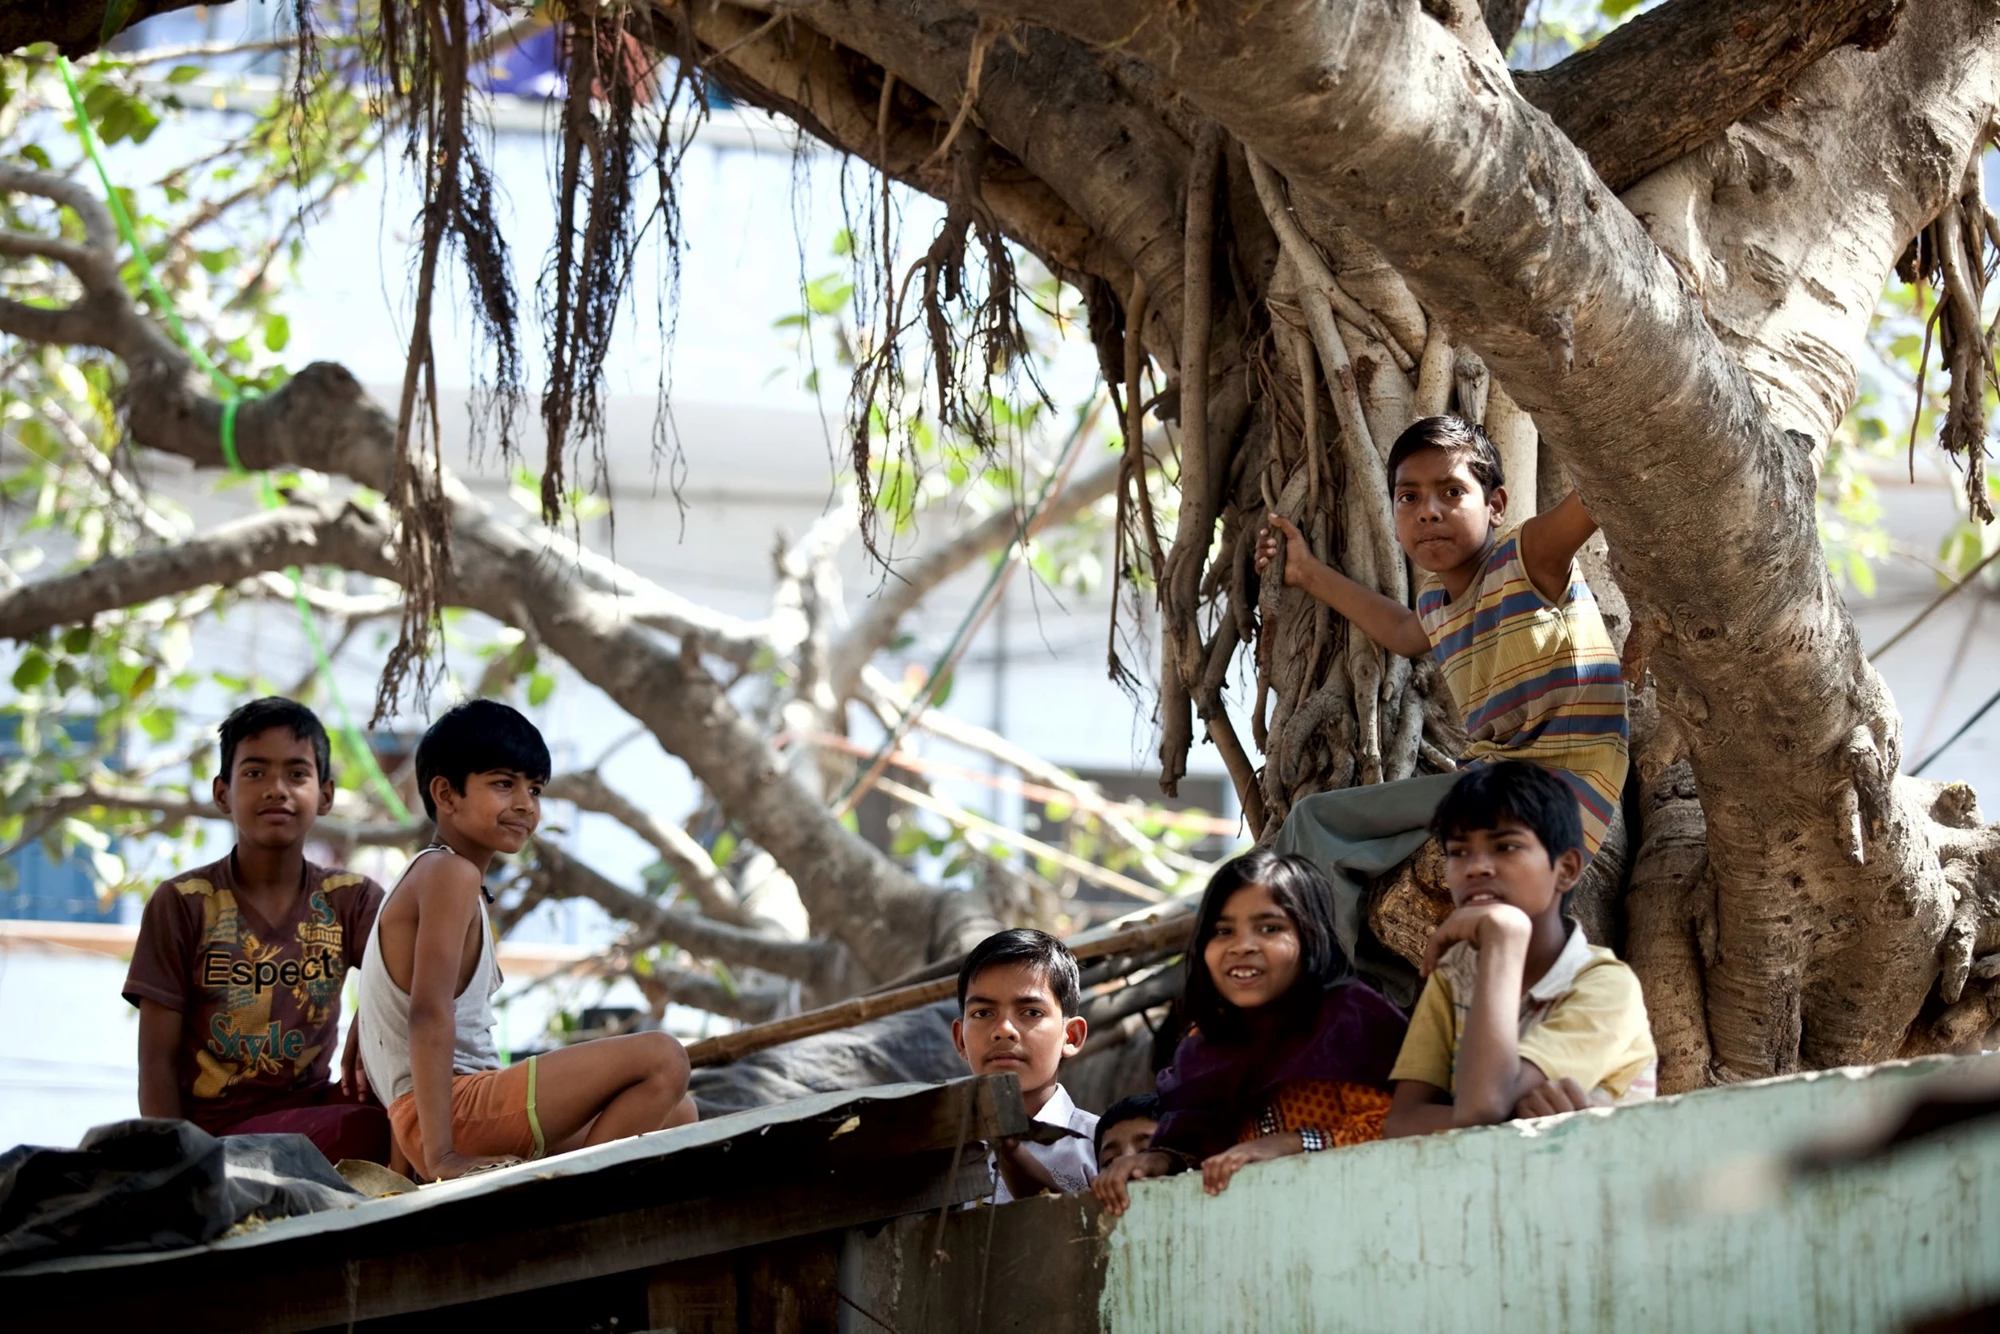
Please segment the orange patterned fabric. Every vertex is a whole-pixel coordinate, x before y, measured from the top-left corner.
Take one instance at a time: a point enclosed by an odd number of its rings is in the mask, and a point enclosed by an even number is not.
[[[1285,1082],[1275,1089],[1270,1103],[1259,1116],[1246,1121],[1237,1134],[1239,1144],[1265,1135],[1307,1128],[1318,1129],[1334,1147],[1380,1140],[1391,1097],[1387,1092],[1369,1086],[1339,1081],[1303,1079]]]

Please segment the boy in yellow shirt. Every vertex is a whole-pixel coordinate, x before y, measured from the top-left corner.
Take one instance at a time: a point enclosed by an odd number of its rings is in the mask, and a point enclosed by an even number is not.
[[[1581,927],[1563,916],[1564,898],[1583,870],[1583,837],[1577,800],[1568,783],[1531,761],[1504,761],[1472,768],[1461,775],[1437,809],[1432,830],[1445,849],[1455,911],[1434,932],[1423,962],[1427,980],[1391,1078],[1396,1089],[1383,1133],[1386,1139],[1630,1102],[1654,1097],[1657,1059],[1637,975],[1607,949],[1589,944]]]

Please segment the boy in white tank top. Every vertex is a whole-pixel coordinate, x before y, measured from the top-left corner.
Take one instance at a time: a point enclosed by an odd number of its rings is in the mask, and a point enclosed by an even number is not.
[[[693,1122],[687,1055],[677,1040],[662,1032],[646,1032],[582,1043],[503,1068],[494,1043],[492,997],[500,982],[483,881],[494,856],[520,852],[539,824],[541,791],[550,774],[551,758],[539,731],[517,711],[493,700],[474,700],[449,711],[428,730],[416,754],[422,800],[437,832],[384,901],[362,961],[361,1049],[370,1084],[387,1101],[394,1138],[420,1180],[450,1179],[473,1170]]]

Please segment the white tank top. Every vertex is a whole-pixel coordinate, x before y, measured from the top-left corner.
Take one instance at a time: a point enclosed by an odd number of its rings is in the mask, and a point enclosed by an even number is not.
[[[410,996],[391,979],[382,955],[379,926],[391,900],[420,858],[434,852],[459,855],[440,842],[420,849],[384,900],[366,944],[359,985],[360,1056],[371,1087],[386,1106],[412,1090],[409,1032]],[[466,1074],[501,1068],[493,1033],[496,1018],[491,1000],[502,981],[482,891],[479,902],[479,956],[471,977],[454,1002],[453,1073]]]

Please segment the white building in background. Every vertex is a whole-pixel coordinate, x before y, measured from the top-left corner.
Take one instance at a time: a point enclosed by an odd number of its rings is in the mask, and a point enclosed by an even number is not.
[[[606,446],[613,518],[585,525],[584,541],[666,587],[726,613],[763,615],[775,583],[770,553],[777,533],[797,534],[843,500],[835,480],[842,463],[840,384],[822,398],[805,390],[807,366],[778,319],[802,309],[801,281],[838,267],[831,243],[843,226],[841,162],[759,116],[720,110],[700,133],[683,169],[682,209],[688,242],[671,357],[644,301],[621,317]],[[1153,793],[1155,731],[1148,700],[1135,704],[1106,675],[1107,590],[1082,598],[1040,587],[1021,572],[962,660],[946,709],[1124,793]],[[0,922],[0,1142],[72,1143],[87,1126],[135,1113],[135,1020],[118,994],[124,961],[77,946],[11,940]],[[287,302],[293,336],[287,362],[341,361],[387,403],[401,382],[415,196],[386,162],[306,233],[307,256]],[[1989,593],[1971,590],[1947,605],[1879,663],[1904,712],[1906,757],[1925,755],[1990,694],[2000,627]],[[567,674],[537,716],[561,769],[601,764],[605,779],[667,818],[680,818],[696,799],[688,774],[595,689]],[[553,224],[544,104],[501,99],[492,161],[504,193],[519,288],[531,294]],[[283,681],[305,675],[311,659],[294,613],[269,604],[245,607],[196,636],[196,662]],[[1932,551],[1959,503],[1949,478],[1921,468],[1916,486],[1885,472],[1883,495],[1890,534],[1912,550]],[[1936,592],[1936,576],[1911,559],[1884,564],[1875,598],[1852,604],[1865,642],[1878,645]],[[545,818],[604,872],[631,884],[654,854],[620,825],[552,806]],[[112,169],[131,185],[157,176],[156,163],[190,158],[241,118],[228,111],[198,113],[158,131],[143,152],[113,154]],[[935,595],[910,619],[906,661],[928,667],[978,594],[985,572],[975,569]],[[553,904],[515,934],[549,958],[604,943],[611,927],[592,904]],[[2000,709],[1935,761],[1930,776],[1961,779],[2000,800]],[[153,483],[213,523],[255,504],[248,488],[212,495],[208,480],[166,462]],[[509,504],[506,466],[473,454],[461,415],[446,442],[447,461],[495,504]],[[1236,802],[1213,750],[1198,746],[1183,791],[1196,804],[1233,817]],[[471,389],[474,354],[457,311],[439,332],[438,366],[454,401]],[[653,447],[655,387],[663,362],[672,369],[673,417],[682,455],[675,486]],[[1095,356],[1081,343],[1057,359],[1047,379],[1057,403],[1071,407],[1091,393]],[[1020,797],[945,779],[939,785],[953,800],[1018,829],[1026,816]],[[518,1047],[536,1039],[557,996],[543,989],[510,1009],[505,1038]],[[151,851],[153,875],[221,855],[230,833],[218,823],[200,853],[163,844]],[[377,664],[357,650],[342,658],[339,687],[358,710],[372,697]],[[841,561],[852,605],[884,577],[851,542]],[[904,236],[926,240],[933,211],[919,198],[906,207]],[[236,702],[216,689],[193,703],[215,722]],[[951,535],[954,515],[929,518],[915,548]],[[929,742],[931,754],[979,771],[986,761]],[[524,456],[535,467],[542,441],[528,420]],[[634,284],[643,294],[658,284],[654,268]]]

